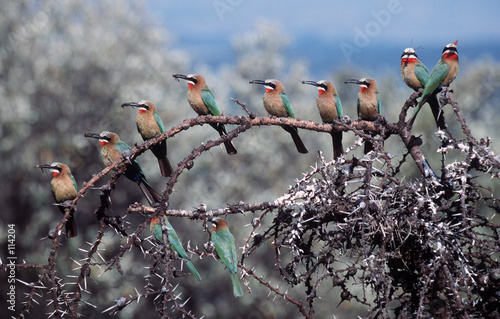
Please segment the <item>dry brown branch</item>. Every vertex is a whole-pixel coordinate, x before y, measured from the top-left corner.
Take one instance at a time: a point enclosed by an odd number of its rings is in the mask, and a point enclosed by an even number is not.
[[[366,318],[446,317],[452,314],[460,318],[499,316],[500,265],[498,261],[500,236],[499,226],[486,216],[496,214],[500,209],[494,186],[475,177],[498,181],[500,170],[500,162],[490,148],[490,138],[476,140],[457,104],[448,94],[442,98],[442,106],[451,105],[465,136],[463,140],[458,139],[447,129],[437,133],[443,144],[438,151],[442,154],[439,179],[420,148],[421,143],[405,120],[408,109],[416,104],[421,91],[410,96],[403,107],[397,123],[389,123],[381,116],[375,122],[342,120],[327,124],[288,118],[257,117],[248,111],[244,102],[234,101],[247,111],[248,117],[228,116],[202,116],[185,120],[164,133],[132,148],[131,158],[138,157],[156,143],[180,134],[194,126],[218,122],[237,126],[224,137],[208,141],[195,148],[180,162],[163,190],[164,199],[154,207],[132,202],[125,211],[109,214],[111,193],[118,190],[115,182],[124,172],[118,169],[100,189],[100,200],[94,212],[99,228],[84,258],[78,261],[79,276],[74,287],[57,272],[56,258],[61,246],[59,240],[69,208],[50,236],[52,243],[46,265],[15,264],[17,271],[40,271],[36,281],[27,284],[23,309],[17,314],[19,318],[36,309],[41,298],[50,303],[52,317],[79,317],[86,300],[86,279],[91,278],[91,267],[101,267],[101,276],[115,271],[125,277],[123,260],[132,250],[145,256],[139,267],[146,267],[143,280],[145,293],[116,297],[116,303],[103,311],[115,314],[142,297],[154,298],[155,309],[163,318],[180,317],[199,318],[189,308],[189,296],[180,296],[172,279],[177,278],[181,286],[184,274],[175,267],[178,257],[170,248],[148,241],[149,219],[154,216],[174,216],[203,221],[203,226],[196,231],[208,231],[207,219],[234,214],[253,214],[249,235],[244,239],[239,266],[243,271],[243,279],[246,286],[260,285],[295,306],[304,318],[314,318],[316,304],[332,297],[323,295],[334,290],[339,302],[359,303],[367,308]],[[252,204],[241,201],[209,210],[201,203],[197,209],[169,209],[170,195],[182,174],[187,174],[200,155],[227,140],[237,138],[251,128],[265,125],[288,125],[316,132],[348,131],[374,144],[376,150],[359,159],[349,150],[336,161],[326,161],[320,152],[318,163],[291,186],[288,192],[272,201]],[[266,278],[255,275],[257,271],[246,265],[255,257],[265,253],[272,258],[276,272],[280,274],[280,289],[273,287]],[[129,159],[121,158],[103,169],[84,184],[71,204],[76,205],[87,191],[105,176]],[[398,164],[384,149],[384,142],[391,136],[396,136],[405,146],[406,150]],[[106,249],[103,239],[109,230],[125,240],[107,257],[101,256],[100,249]],[[412,157],[422,177],[408,182],[402,165],[408,156]],[[207,235],[203,250],[185,249],[194,257],[216,257]],[[451,163],[446,163],[451,150],[458,154]],[[138,217],[134,223],[125,224],[126,217]]]

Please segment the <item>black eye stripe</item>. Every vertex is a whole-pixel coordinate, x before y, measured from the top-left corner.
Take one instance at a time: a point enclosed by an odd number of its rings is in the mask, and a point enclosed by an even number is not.
[[[417,54],[415,53],[408,53],[404,52],[401,56],[402,59],[404,57],[409,58],[418,58]]]
[[[456,53],[458,53],[457,48],[455,47],[446,47],[443,49],[443,53],[447,51],[452,51]]]
[[[265,85],[272,87],[274,90],[276,87],[276,85],[274,83],[270,82],[266,82]]]

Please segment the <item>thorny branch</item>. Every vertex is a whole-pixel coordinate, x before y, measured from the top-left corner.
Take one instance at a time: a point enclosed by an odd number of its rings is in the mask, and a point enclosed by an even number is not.
[[[79,316],[79,305],[86,304],[87,278],[91,278],[91,266],[102,267],[101,276],[114,269],[125,276],[120,261],[133,249],[143,252],[149,273],[144,277],[144,293],[118,297],[115,304],[103,311],[116,314],[134,301],[153,296],[157,311],[164,318],[175,316],[197,318],[181,299],[172,280],[179,273],[173,264],[178,257],[172,250],[148,240],[143,230],[149,226],[149,219],[160,214],[203,220],[203,231],[207,230],[206,222],[208,218],[233,214],[253,214],[250,233],[244,241],[239,265],[246,285],[261,285],[277,296],[294,305],[304,318],[312,318],[324,291],[340,296],[340,302],[357,302],[368,309],[367,318],[418,318],[455,316],[461,318],[482,317],[500,317],[499,303],[500,267],[499,227],[490,216],[500,211],[499,202],[487,180],[499,180],[500,161],[490,148],[490,138],[475,139],[458,105],[448,94],[441,98],[442,107],[450,104],[466,138],[458,140],[448,129],[436,132],[441,144],[441,178],[437,177],[420,148],[422,141],[413,134],[405,119],[409,108],[415,105],[422,92],[414,92],[406,102],[396,123],[389,123],[381,116],[374,122],[343,119],[329,125],[289,118],[257,117],[248,111],[244,103],[233,100],[247,112],[248,117],[226,116],[202,116],[186,120],[162,134],[132,148],[132,158],[139,156],[155,144],[172,137],[194,126],[218,122],[237,126],[224,137],[204,143],[179,162],[163,193],[164,199],[154,207],[132,202],[126,211],[109,217],[106,213],[111,204],[109,198],[123,170],[116,171],[105,185],[101,187],[100,203],[94,212],[100,227],[84,258],[78,262],[80,273],[73,291],[66,290],[68,282],[57,274],[56,255],[61,245],[59,240],[69,209],[49,237],[53,242],[46,265],[16,264],[18,270],[42,270],[37,280],[26,284],[28,290],[19,319],[35,308],[45,293],[52,307],[51,317]],[[272,201],[250,204],[243,201],[208,210],[203,205],[193,210],[169,209],[169,197],[180,175],[187,172],[201,154],[229,139],[233,139],[255,126],[284,124],[318,132],[351,131],[360,138],[374,143],[375,151],[357,159],[352,153],[358,146],[347,147],[346,155],[334,161],[326,161],[320,152],[318,163],[292,186],[286,194]],[[272,259],[281,277],[283,289],[272,287],[268,280],[256,275],[254,268],[247,266],[258,253],[264,253]],[[111,256],[103,257],[99,251],[108,228],[127,240]],[[92,186],[127,160],[123,158],[109,165],[86,182],[71,205],[75,205]],[[384,151],[383,142],[392,135],[400,137],[407,151],[398,162]],[[413,181],[404,181],[402,166],[408,156],[412,157],[423,177]],[[215,256],[212,245],[206,244],[203,250],[187,248],[189,253],[200,257]],[[142,223],[126,224],[123,220],[129,215],[142,216]]]

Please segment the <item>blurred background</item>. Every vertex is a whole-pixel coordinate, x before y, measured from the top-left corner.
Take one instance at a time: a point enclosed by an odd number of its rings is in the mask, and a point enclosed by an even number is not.
[[[499,150],[498,134],[500,91],[500,3],[492,0],[479,3],[456,1],[408,3],[396,1],[346,3],[221,0],[202,2],[184,2],[152,0],[132,1],[19,0],[0,2],[0,154],[2,159],[0,193],[0,243],[6,248],[7,224],[15,224],[17,256],[29,263],[46,263],[51,243],[42,239],[61,218],[50,191],[50,175],[34,168],[35,164],[59,161],[69,165],[80,187],[103,168],[97,141],[84,138],[83,132],[115,131],[129,145],[142,141],[135,127],[136,110],[120,108],[121,103],[146,99],[154,101],[168,129],[195,115],[186,100],[187,85],[172,78],[174,73],[203,74],[223,113],[227,115],[246,115],[230,98],[236,98],[259,116],[266,116],[262,103],[263,87],[248,84],[248,80],[274,78],[282,81],[299,119],[321,121],[314,102],[317,92],[314,88],[300,84],[300,80],[330,80],[336,85],[346,115],[356,119],[357,87],[344,85],[344,79],[370,77],[377,80],[382,102],[382,114],[391,122],[396,121],[401,107],[412,92],[400,78],[400,55],[405,48],[412,46],[430,70],[439,59],[444,46],[457,40],[461,71],[451,88],[476,138],[492,136],[494,149]],[[251,203],[273,200],[318,162],[318,150],[329,160],[333,155],[330,136],[302,130],[300,134],[309,150],[307,155],[299,155],[287,133],[276,127],[259,127],[246,132],[233,141],[239,153],[231,157],[218,147],[196,159],[193,169],[181,175],[170,201],[170,209],[192,209],[203,203],[211,210],[241,200]],[[238,300],[233,298],[228,277],[221,264],[213,260],[193,258],[205,281],[179,278],[185,298],[193,296],[187,305],[195,314],[209,317],[262,318],[300,317],[294,307],[267,297],[268,291],[251,282],[253,292]],[[95,269],[90,293],[83,298],[98,307],[83,310],[88,318],[97,317],[118,298],[142,290],[144,267],[152,262],[143,258],[140,251],[132,251],[127,258],[140,258],[144,264],[131,263],[125,271],[126,280],[113,270],[97,278],[101,270]],[[86,255],[77,248],[88,248],[99,228],[93,213],[99,202],[97,191],[89,191],[78,203],[77,222],[80,234],[58,250],[62,274],[77,274],[75,261]],[[190,129],[168,140],[169,160],[176,164],[203,142],[218,137],[216,131],[207,126]],[[440,156],[435,152],[440,144],[435,135],[435,124],[429,109],[425,107],[416,122],[415,135],[422,134],[426,156],[439,168]],[[332,291],[316,309],[318,317],[351,318],[355,315],[366,315],[366,311],[354,302],[345,302],[337,309],[338,292]],[[108,214],[122,214],[130,203],[144,200],[134,184],[121,177],[112,195],[113,205]],[[200,222],[170,218],[182,241],[201,249],[208,238]],[[164,190],[167,179],[161,178],[155,157],[148,151],[138,159],[150,182],[157,190]],[[228,216],[239,246],[251,230],[245,226],[253,216]],[[155,313],[150,299],[126,308],[119,316],[125,318]],[[267,254],[264,250],[261,260],[247,259],[248,266],[258,265],[261,274],[278,284],[279,277],[272,264],[261,265]],[[406,151],[396,137],[386,141],[386,150],[398,158]],[[110,257],[124,240],[110,231],[105,240]],[[460,137],[460,127],[454,124],[455,115],[446,107],[446,120],[452,131]],[[403,168],[408,179],[419,176],[410,160]],[[127,216],[132,231],[144,218]],[[344,134],[344,147],[352,146],[354,134]],[[22,280],[33,280],[37,274],[18,272]],[[359,148],[354,155],[363,156]]]

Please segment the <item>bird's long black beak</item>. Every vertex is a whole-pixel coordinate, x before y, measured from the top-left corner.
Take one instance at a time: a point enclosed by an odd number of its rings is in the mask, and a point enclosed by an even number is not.
[[[318,82],[314,81],[304,81],[304,80],[300,82],[303,84],[307,84],[315,86],[319,87],[317,86],[319,86]]]
[[[100,136],[100,134],[94,133],[85,132],[84,135],[84,137],[90,138],[94,138],[98,139],[102,138]]]
[[[124,103],[120,106],[123,108],[127,107],[127,106],[136,108],[140,107],[139,104],[140,103],[134,102],[126,102],[128,103]]]
[[[46,169],[53,169],[52,165],[48,164],[39,164],[34,167],[36,168],[40,168],[43,174],[43,170]]]
[[[178,80],[180,79],[189,80],[189,77],[187,75],[179,74],[174,74],[173,77]]]
[[[248,82],[251,84],[257,84],[266,85],[266,82],[263,80],[252,80]]]
[[[48,169],[52,168],[52,165],[48,164],[39,164],[35,166],[35,168],[39,168],[44,169],[44,168]]]
[[[344,83],[347,84],[359,84],[357,85],[363,84],[363,82],[357,79],[347,79],[349,80],[345,80]]]

